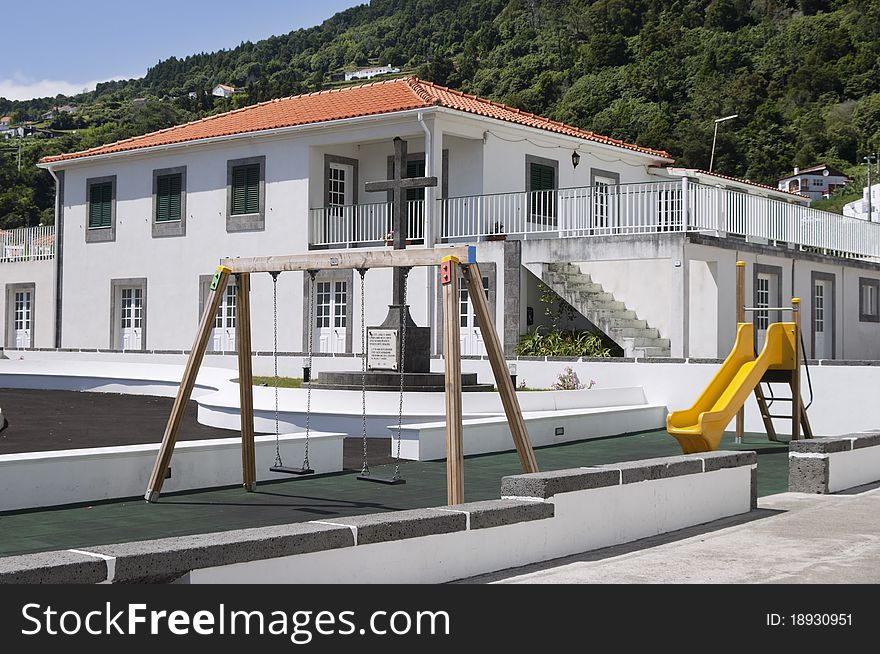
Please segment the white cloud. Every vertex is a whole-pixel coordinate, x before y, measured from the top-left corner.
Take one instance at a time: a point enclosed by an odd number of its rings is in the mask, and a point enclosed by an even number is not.
[[[99,80],[83,82],[75,82],[60,80],[34,80],[15,74],[12,78],[0,79],[0,97],[12,100],[26,100],[45,97],[54,97],[59,94],[71,95],[94,90],[97,83],[109,80]],[[129,79],[131,76],[116,76],[108,79]]]

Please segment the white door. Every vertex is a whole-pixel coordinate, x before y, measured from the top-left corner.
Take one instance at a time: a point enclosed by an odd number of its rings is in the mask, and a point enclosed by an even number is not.
[[[30,348],[32,343],[32,319],[33,315],[32,294],[30,290],[24,291],[16,291],[14,295],[14,311],[13,322],[15,342],[16,348],[21,349]]]
[[[225,351],[230,352],[236,350],[236,300],[235,287],[229,284],[217,312],[214,328],[212,332],[212,351]]]
[[[831,312],[832,304],[831,298],[832,288],[831,282],[827,280],[815,280],[814,287],[813,319],[814,349],[813,357],[817,359],[828,359],[833,358],[832,346],[833,316]]]
[[[593,226],[601,230],[605,227],[605,232],[601,231],[598,233],[613,233],[606,228],[614,227],[614,207],[612,195],[613,189],[617,184],[617,180],[609,177],[604,177],[597,174],[594,178],[592,210],[593,208]]]
[[[484,356],[486,352],[485,344],[475,316],[473,306],[470,300],[468,288],[463,285],[460,289],[460,327],[461,355]],[[489,277],[482,277],[482,285],[485,294],[488,300],[489,286]]]
[[[328,196],[328,204],[325,229],[328,243],[343,243],[352,240],[354,231],[353,196],[353,166],[336,163],[330,163],[327,182]]]
[[[756,281],[755,296],[755,308],[772,307],[778,295],[778,276],[774,274],[762,273],[758,273]],[[760,351],[763,347],[766,337],[766,332],[770,323],[776,319],[776,312],[762,311],[757,311],[755,317],[756,350]]]
[[[315,342],[313,346],[318,352],[327,353],[346,353],[347,319],[347,312],[348,287],[346,281],[336,281],[334,282],[317,282],[316,287]]]
[[[120,324],[120,341],[119,345],[122,350],[142,350],[143,306],[143,289],[139,287],[121,289]]]

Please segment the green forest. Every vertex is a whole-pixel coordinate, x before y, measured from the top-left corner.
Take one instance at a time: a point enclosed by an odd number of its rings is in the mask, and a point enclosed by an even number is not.
[[[21,102],[0,99],[0,114],[39,130],[29,137],[0,140],[0,229],[53,222],[54,181],[34,164],[43,155],[92,147],[265,100],[341,85],[336,79],[343,70],[374,63],[391,64],[410,74],[601,133],[669,151],[681,166],[708,167],[714,118],[739,113],[719,131],[715,165],[716,171],[770,184],[793,167],[827,162],[849,173],[857,182],[825,204],[834,208],[857,196],[865,175],[862,156],[880,149],[880,3],[875,0],[375,0],[337,14],[318,26],[215,52],[168,58],[148,70],[144,78],[100,84],[94,92]],[[209,90],[219,82],[242,89],[230,99],[212,98]],[[41,121],[47,110],[69,103],[78,110]]]

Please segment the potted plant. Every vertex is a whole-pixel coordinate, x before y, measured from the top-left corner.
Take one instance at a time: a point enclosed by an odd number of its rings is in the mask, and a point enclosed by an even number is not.
[[[504,225],[499,221],[495,221],[489,233],[486,238],[490,241],[506,241],[507,236],[504,232]]]
[[[394,246],[394,231],[389,231],[384,237],[384,241],[386,246]],[[416,239],[407,238],[405,242],[407,246],[416,244]]]

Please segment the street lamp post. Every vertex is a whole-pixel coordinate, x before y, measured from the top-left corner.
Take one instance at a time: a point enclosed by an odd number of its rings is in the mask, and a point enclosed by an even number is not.
[[[713,170],[714,160],[714,155],[717,138],[718,128],[719,123],[734,119],[738,117],[738,114],[728,116],[714,120],[714,131],[710,163],[708,171],[710,174]]]
[[[868,222],[872,222],[872,197],[871,178],[872,166],[877,158],[876,152],[871,154],[863,157],[864,165],[867,165],[867,196],[868,194],[867,216]]]

